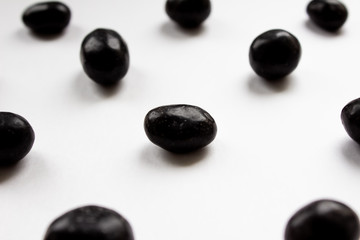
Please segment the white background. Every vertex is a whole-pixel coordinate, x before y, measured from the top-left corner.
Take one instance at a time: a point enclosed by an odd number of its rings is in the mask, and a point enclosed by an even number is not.
[[[26,158],[13,168],[0,170],[0,240],[42,239],[48,226],[55,218],[71,209],[89,204],[99,205],[116,210],[129,220],[133,228],[136,240],[197,240],[282,239],[286,222],[297,209],[319,198],[330,198],[344,202],[360,214],[360,147],[347,136],[340,119],[341,109],[350,101],[360,96],[359,62],[360,46],[360,2],[356,0],[344,1],[349,10],[349,19],[338,34],[329,34],[316,28],[309,20],[305,11],[308,1],[212,0],[212,14],[199,31],[185,32],[170,21],[164,10],[165,0],[78,0],[64,2],[72,9],[72,19],[66,31],[60,37],[49,39],[38,38],[26,29],[21,20],[22,12],[34,1],[26,0],[0,0],[0,110],[20,114],[30,122],[36,134],[35,144]],[[185,103],[199,106],[210,113],[218,124],[218,135],[208,147],[196,153],[178,156],[168,153],[154,145],[147,138],[143,129],[143,119],[148,111],[158,106],[176,103]],[[79,57],[80,45],[86,34],[99,27],[117,30],[126,41],[130,50],[131,64],[128,74],[117,87],[106,91],[94,83],[83,73]],[[271,86],[255,75],[248,62],[248,48],[257,35],[274,28],[282,28],[294,34],[301,42],[303,53],[298,67],[283,84]]]

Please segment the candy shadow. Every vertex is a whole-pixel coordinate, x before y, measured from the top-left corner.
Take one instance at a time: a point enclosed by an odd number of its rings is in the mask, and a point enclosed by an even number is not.
[[[341,151],[346,160],[351,164],[356,166],[356,167],[360,168],[360,145],[351,139],[347,139],[341,146]]]
[[[123,81],[126,81],[126,77],[118,82],[117,84],[109,86],[103,86],[98,84],[92,80],[86,75],[84,71],[80,71],[76,78],[75,77],[74,83],[75,87],[74,88],[76,91],[76,95],[86,100],[96,100],[110,98],[118,94],[121,90],[123,86]]]
[[[1,166],[0,169],[0,185],[10,179],[17,175],[20,175],[26,168],[26,164],[27,166],[29,161],[30,161],[28,157],[25,157],[25,158],[21,160],[17,163],[15,165],[7,166]]]
[[[293,77],[291,76],[287,76],[281,79],[271,82],[263,78],[258,76],[255,74],[251,74],[248,78],[247,82],[249,90],[254,93],[260,95],[271,95],[269,94],[279,93],[283,92],[287,90],[291,87],[293,81]]]
[[[164,164],[179,167],[189,167],[198,163],[206,158],[209,153],[208,147],[205,147],[196,151],[184,154],[176,154],[165,150],[159,147],[152,145],[147,145],[144,149],[142,153],[142,159],[150,165],[157,166],[161,165],[163,166]]]
[[[25,27],[20,29],[16,32],[17,37],[26,41],[33,40],[42,41],[47,42],[54,41],[61,38],[71,38],[71,40],[78,39],[81,37],[82,31],[79,27],[72,25],[70,26],[69,26],[61,32],[56,34],[38,34]]]
[[[333,32],[327,31],[321,28],[315,24],[309,19],[307,19],[304,23],[305,27],[311,31],[319,35],[326,37],[337,37],[345,34],[344,33],[344,32],[342,28],[341,28],[337,31]]]
[[[59,33],[55,34],[39,34],[32,31],[29,31],[29,35],[34,38],[45,41],[52,41],[63,37],[64,36],[66,31],[63,31]]]
[[[177,24],[173,22],[169,21],[167,21],[162,24],[160,28],[161,33],[172,38],[179,39],[181,39],[191,37],[195,37],[205,33],[203,32],[206,32],[206,28],[204,25],[200,25],[198,28],[190,29],[186,29],[181,27]]]

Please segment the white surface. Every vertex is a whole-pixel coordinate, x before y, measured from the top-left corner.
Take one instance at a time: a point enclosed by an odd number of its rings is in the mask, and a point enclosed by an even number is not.
[[[360,214],[360,148],[349,139],[340,121],[340,111],[346,103],[360,96],[359,66],[360,40],[360,2],[356,0],[344,1],[349,10],[350,15],[340,34],[332,35],[319,30],[309,22],[305,10],[308,1],[263,1],[213,0],[213,12],[199,32],[184,32],[171,22],[164,13],[164,0],[86,0],[66,1],[72,11],[71,23],[63,35],[54,39],[41,39],[32,35],[21,22],[21,15],[24,9],[35,1],[27,0],[0,0],[0,110],[13,112],[24,116],[34,128],[36,139],[32,151],[17,167],[0,171],[0,240],[41,239],[51,221],[68,210],[88,204],[95,204],[114,209],[126,217],[133,227],[136,240],[233,239],[283,239],[283,230],[288,219],[297,209],[314,200],[321,198],[331,198],[344,202]],[[155,107],[173,103],[186,103],[200,106],[213,116],[218,126],[218,134],[214,142],[202,151],[184,156],[171,155],[148,141],[143,129],[143,120],[147,112]],[[128,43],[131,59],[130,71],[117,88],[106,92],[87,78],[83,72],[79,58],[80,44],[86,34],[98,27],[111,28],[119,32]],[[263,32],[274,28],[282,28],[294,34],[302,44],[303,55],[299,65],[284,85],[275,88],[267,85],[253,73],[248,61],[248,49],[254,38]]]

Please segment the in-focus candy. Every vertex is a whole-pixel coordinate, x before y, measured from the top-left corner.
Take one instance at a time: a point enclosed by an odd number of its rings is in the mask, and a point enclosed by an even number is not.
[[[177,153],[187,153],[204,147],[213,141],[217,132],[217,126],[214,120],[208,112],[196,106],[188,105],[167,105],[156,108],[149,111],[144,120],[144,126],[146,134],[151,142],[169,151]]]
[[[287,31],[279,29],[273,29],[265,32],[258,36],[252,43],[250,47],[249,56],[250,65],[258,75],[268,80],[275,80],[283,78],[295,70],[298,65],[301,55],[301,47],[300,43],[296,37]]]
[[[98,84],[106,86],[113,85],[120,81],[125,76],[128,71],[130,62],[129,51],[126,43],[120,35],[116,31],[108,29],[96,29],[87,35],[84,39],[81,45],[81,49],[80,53],[81,61],[84,70],[87,75]]]

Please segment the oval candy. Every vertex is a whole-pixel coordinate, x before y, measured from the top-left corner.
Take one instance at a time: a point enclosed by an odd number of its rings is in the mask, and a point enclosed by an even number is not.
[[[341,113],[341,120],[344,127],[349,136],[355,141],[359,144],[360,144],[360,98],[353,100],[347,104],[345,106],[342,110]]]
[[[217,126],[214,120],[208,112],[196,106],[188,105],[169,105],[156,108],[149,111],[144,120],[144,126],[146,134],[150,141],[168,151],[176,153],[187,153],[204,147],[213,141],[217,132]]]
[[[344,204],[337,201],[324,199],[313,202],[303,207],[292,216],[288,222],[285,231],[285,240],[359,240],[359,220],[357,215],[354,211]]]
[[[334,32],[341,28],[346,21],[348,16],[348,12],[346,6],[338,0],[312,0],[308,5],[306,11],[310,18],[316,25],[325,30],[332,32]]]
[[[14,165],[26,156],[30,151],[33,145],[35,139],[35,135],[33,129],[27,120],[21,116],[10,112],[0,112],[0,166],[7,166]]]
[[[44,238],[44,240],[88,240],[92,239],[110,240],[134,240],[132,228],[126,219],[115,211],[102,207],[90,205],[78,208],[67,212],[53,221],[48,228]]]
[[[37,3],[28,7],[24,12],[22,16],[22,19],[25,25],[31,29],[34,32],[38,34],[56,34],[62,32],[68,25],[70,21],[71,16],[71,12],[68,6],[60,2],[54,1],[46,2]]]
[[[209,17],[211,10],[211,4],[210,0],[167,0],[165,8],[167,15],[174,21],[184,28],[196,28]]]
[[[126,43],[120,35],[115,31],[108,29],[96,29],[87,35],[84,39],[81,45],[80,57],[83,68],[88,77],[97,83],[104,86],[113,85],[120,81],[126,74],[129,68],[129,64],[130,60],[128,48]]]

